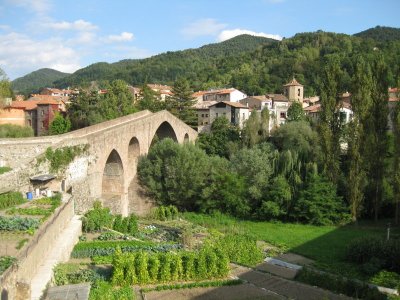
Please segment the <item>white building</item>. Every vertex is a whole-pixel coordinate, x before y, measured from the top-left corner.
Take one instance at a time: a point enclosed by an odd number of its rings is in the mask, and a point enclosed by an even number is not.
[[[227,88],[229,89],[218,89],[206,91],[200,91],[193,94],[193,97],[196,98],[197,102],[198,103],[210,101],[215,101],[220,102],[224,101],[233,102],[238,102],[243,99],[247,97],[248,96],[244,93],[236,89],[232,88]]]
[[[210,106],[209,108],[210,124],[218,117],[222,116],[227,118],[231,124],[239,126],[239,128],[243,128],[244,123],[249,117],[249,108],[241,103],[236,102],[222,101],[223,102],[218,102]]]

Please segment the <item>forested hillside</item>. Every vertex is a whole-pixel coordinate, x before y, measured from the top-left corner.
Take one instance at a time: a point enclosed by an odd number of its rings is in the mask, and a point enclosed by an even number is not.
[[[38,92],[41,88],[46,87],[50,87],[54,86],[54,81],[63,78],[70,74],[65,73],[52,69],[47,68],[43,68],[16,79],[12,83],[12,89],[17,93],[28,94]]]
[[[227,58],[234,57],[243,53],[253,52],[256,49],[268,44],[276,43],[276,40],[246,35],[242,35],[223,42],[208,45],[195,49],[189,49],[181,51],[168,52],[145,59],[129,59],[110,64],[102,62],[94,64],[79,70],[70,76],[57,81],[56,84],[61,87],[73,85],[78,86],[84,86],[95,80],[100,81],[117,79],[121,79],[133,85],[140,85],[146,81],[151,82],[171,84],[178,76],[186,76],[196,77],[196,74],[203,74],[201,81],[193,82],[194,85],[199,85],[203,82],[202,78],[208,74],[211,76],[215,69],[217,62],[223,57]]]
[[[395,41],[400,40],[400,29],[391,27],[379,26],[374,27],[376,28],[371,28],[356,34],[355,35],[355,36],[365,38],[370,38],[381,42],[390,41]]]

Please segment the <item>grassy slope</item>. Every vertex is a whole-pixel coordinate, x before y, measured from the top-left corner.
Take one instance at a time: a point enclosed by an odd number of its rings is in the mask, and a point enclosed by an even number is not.
[[[299,224],[245,221],[241,221],[224,216],[212,216],[190,213],[185,213],[184,217],[188,220],[201,225],[211,228],[215,228],[222,231],[234,231],[245,232],[259,239],[281,247],[286,250],[303,255],[316,261],[316,266],[334,273],[338,273],[352,277],[357,277],[364,279],[358,267],[347,262],[344,260],[347,245],[355,239],[367,236],[386,236],[386,227],[383,225],[374,226],[364,225],[357,226],[351,225],[339,227],[333,226],[315,226]],[[400,229],[392,230],[393,234],[400,235]]]

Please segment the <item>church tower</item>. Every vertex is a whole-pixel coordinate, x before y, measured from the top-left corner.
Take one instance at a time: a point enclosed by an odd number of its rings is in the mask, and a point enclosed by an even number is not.
[[[284,95],[288,98],[289,101],[298,101],[301,103],[303,103],[303,85],[301,85],[293,76],[293,79],[288,83],[283,86]]]

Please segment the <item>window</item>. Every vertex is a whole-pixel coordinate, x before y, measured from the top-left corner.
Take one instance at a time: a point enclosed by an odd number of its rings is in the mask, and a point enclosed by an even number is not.
[[[204,114],[202,114],[201,115],[204,119]]]
[[[285,112],[281,112],[280,114],[280,118],[286,118],[286,116]]]
[[[227,113],[223,112],[223,116],[226,116],[226,114]]]
[[[207,117],[208,117],[208,114],[204,115]]]
[[[300,90],[301,91],[299,87],[298,91],[298,95],[300,98],[300,92],[301,94]]]
[[[44,114],[44,110],[41,110],[41,116],[45,115]]]
[[[28,126],[32,126],[32,121],[30,120],[28,120]]]
[[[45,128],[45,121],[42,121],[42,128]]]
[[[216,117],[218,117],[218,113],[216,113]]]
[[[245,120],[245,113],[243,113],[243,120]]]

